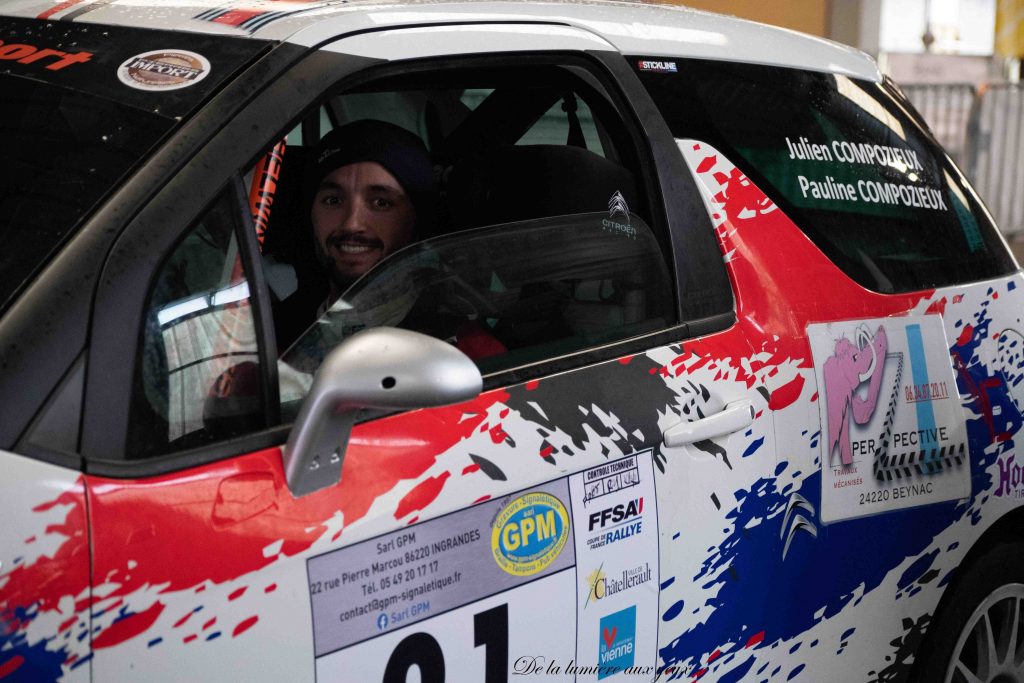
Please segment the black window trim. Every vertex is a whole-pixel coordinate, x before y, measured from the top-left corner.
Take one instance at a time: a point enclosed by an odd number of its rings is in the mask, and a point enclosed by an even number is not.
[[[216,135],[220,122],[243,108],[271,80],[297,62],[307,51],[290,43],[274,45],[216,93],[207,98],[205,106],[136,165],[130,178],[106,197],[31,282],[26,285],[0,319],[0,362],[6,369],[0,376],[0,397],[6,407],[0,414],[0,448],[14,451],[35,459],[46,460],[48,456],[39,452],[23,453],[16,446],[41,410],[45,410],[50,394],[89,343],[95,294],[101,281],[101,271],[98,267],[133,216],[187,163],[193,151]],[[91,379],[87,368],[86,385]],[[40,329],[52,332],[40,335]]]
[[[203,177],[223,177],[241,183],[239,172],[251,166],[262,153],[271,139],[294,124],[327,94],[346,87],[382,65],[408,69],[409,63],[384,61],[314,50],[290,71],[260,91],[225,127],[208,120],[206,137],[192,136],[180,170],[130,223],[111,251],[98,289],[86,389],[86,405],[81,445],[85,472],[114,477],[143,477],[172,472],[283,444],[291,425],[282,425],[190,450],[142,460],[125,460],[127,423],[144,302],[152,276],[165,254],[225,186],[204,186]],[[614,52],[557,52],[531,53],[550,64],[567,57],[588,58],[590,70],[598,73],[637,144],[645,188],[651,195],[652,222],[662,219],[671,243],[672,269],[679,284],[675,298],[683,316],[675,327],[490,375],[485,380],[485,390],[603,361],[724,330],[736,322],[732,291],[716,238],[702,199],[665,123],[621,54]],[[717,311],[687,315],[686,282],[711,282],[719,298]],[[276,372],[276,364],[262,360],[273,348],[268,306],[257,307],[262,364],[267,372]],[[462,56],[447,58],[461,65],[481,59],[521,65],[521,52],[480,57]],[[222,127],[247,132],[239,142],[220,134]],[[266,297],[266,284],[261,277],[254,284],[259,298]],[[208,107],[198,117],[224,114]],[[254,231],[246,241],[249,252],[255,247]],[[165,230],[168,222],[179,227],[174,231]],[[434,62],[440,60],[418,59],[415,63]],[[133,340],[129,349],[122,342]]]
[[[265,304],[270,301],[270,291],[260,259],[260,250],[255,227],[247,199],[248,195],[241,176],[237,171],[232,178],[232,188],[241,217],[238,228],[241,233],[236,235],[249,289],[255,329],[260,370],[260,390],[264,405],[263,412],[267,426],[280,424],[280,405],[277,360],[278,355],[271,307]]]
[[[90,472],[90,461],[121,461],[126,455],[128,418],[138,345],[141,341],[143,309],[151,280],[165,255],[241,169],[251,166],[257,155],[256,140],[268,139],[280,131],[280,121],[293,121],[342,74],[352,73],[379,61],[314,50],[278,78],[281,68],[262,74],[263,78],[247,85],[244,102],[238,102],[239,93],[226,90],[170,139],[160,155],[145,168],[147,184],[152,181],[150,201],[129,221],[112,246],[100,276],[95,295],[86,383],[86,398],[80,451]],[[222,133],[226,127],[247,132],[236,140]],[[256,312],[265,332],[265,311]],[[131,476],[147,476],[144,466]],[[220,183],[209,183],[209,177],[225,179]]]

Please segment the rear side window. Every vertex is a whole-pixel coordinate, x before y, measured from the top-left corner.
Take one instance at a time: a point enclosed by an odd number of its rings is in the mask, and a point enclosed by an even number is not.
[[[1014,266],[992,222],[969,184],[927,132],[923,131],[905,100],[889,86],[836,75],[765,66],[704,61],[676,61],[676,69],[645,70],[651,62],[633,59],[639,75],[677,138],[693,138],[715,146],[767,193],[835,264],[861,285],[883,293],[904,292],[985,279],[1013,272]]]

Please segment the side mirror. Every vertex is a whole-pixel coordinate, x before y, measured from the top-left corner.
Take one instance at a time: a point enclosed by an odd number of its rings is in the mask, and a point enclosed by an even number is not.
[[[365,408],[392,409],[413,409],[453,404],[474,398],[482,390],[482,378],[476,365],[458,349],[436,338],[412,331],[386,327],[376,327],[356,333],[328,353],[316,374],[309,392],[304,400],[283,453],[283,462],[289,488],[295,497],[301,497],[339,482],[345,450],[358,411]]]

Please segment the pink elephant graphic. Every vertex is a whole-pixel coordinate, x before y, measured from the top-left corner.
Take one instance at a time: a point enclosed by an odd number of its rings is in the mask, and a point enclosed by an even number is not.
[[[853,461],[850,433],[850,412],[857,424],[864,425],[870,420],[876,408],[881,387],[887,349],[887,337],[884,327],[880,325],[873,335],[866,326],[860,325],[855,332],[856,344],[844,337],[837,340],[834,355],[825,362],[823,370],[827,406],[828,438],[828,461],[831,465],[833,452],[838,445],[842,465],[850,465]],[[864,382],[869,382],[866,396],[858,395],[858,390]]]

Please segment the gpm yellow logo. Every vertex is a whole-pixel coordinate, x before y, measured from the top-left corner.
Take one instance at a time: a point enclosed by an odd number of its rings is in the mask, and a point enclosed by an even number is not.
[[[492,529],[491,542],[492,552],[497,563],[504,571],[515,576],[529,576],[542,571],[556,560],[566,543],[570,528],[568,514],[564,506],[556,497],[544,492],[532,492],[519,497],[504,508],[495,520]]]

